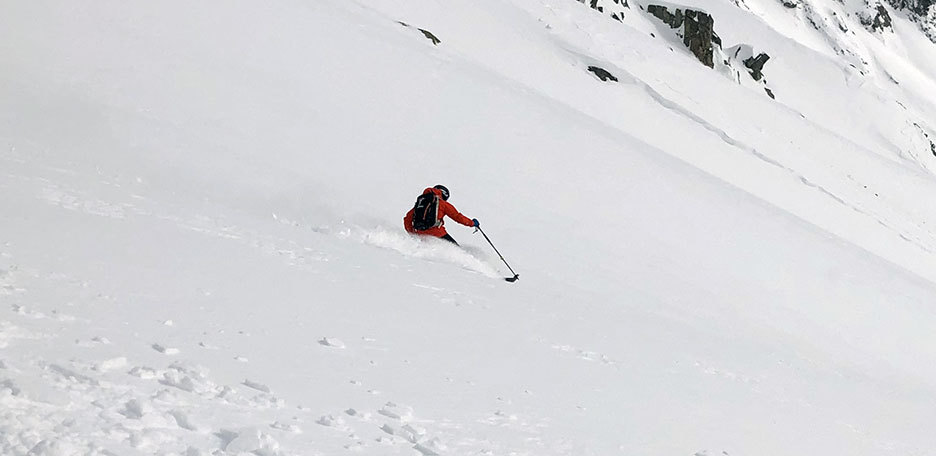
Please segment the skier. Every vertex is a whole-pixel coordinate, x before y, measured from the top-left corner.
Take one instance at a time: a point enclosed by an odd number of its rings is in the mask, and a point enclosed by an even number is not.
[[[460,224],[471,227],[480,227],[479,220],[469,218],[460,213],[453,205],[447,202],[449,195],[449,191],[444,185],[437,185],[430,188],[426,188],[418,198],[415,205],[404,217],[404,226],[407,231],[414,234],[434,236],[449,241],[456,245],[459,245],[447,232],[444,226],[443,217],[447,215]]]

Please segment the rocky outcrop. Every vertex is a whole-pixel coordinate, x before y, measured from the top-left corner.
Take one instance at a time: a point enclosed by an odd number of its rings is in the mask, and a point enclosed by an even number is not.
[[[725,50],[719,55],[723,55],[725,59],[724,63],[736,73],[737,82],[742,83],[740,74],[746,71],[750,76],[754,83],[754,87],[762,87],[770,98],[775,99],[775,95],[769,87],[765,76],[763,72],[765,65],[770,58],[769,54],[762,52],[756,52],[753,46],[741,43]],[[746,82],[745,85],[751,85]]]
[[[441,40],[434,35],[434,34],[427,30],[420,28],[416,28],[420,32],[435,45],[441,44]],[[411,26],[407,23],[400,21],[396,21],[401,25],[405,27],[410,28]]]
[[[578,0],[579,2],[587,5],[594,10],[601,12],[620,22],[624,21],[625,10],[630,8],[627,0]]]
[[[906,11],[909,18],[918,24],[920,28],[932,42],[936,43],[936,0],[887,0],[890,5],[897,10]]]
[[[652,4],[647,6],[647,11],[672,28],[679,30],[684,43],[701,62],[710,68],[714,68],[714,46],[716,42],[720,45],[720,40],[714,32],[714,20],[711,15],[699,10],[674,8],[672,12],[665,6]]]
[[[931,153],[936,157],[936,145],[930,135],[932,131],[927,129],[922,126],[917,122],[912,122],[912,124],[917,130],[920,134],[919,138],[921,138],[924,146],[928,145]]]
[[[882,4],[878,3],[870,6],[869,10],[859,14],[859,19],[862,25],[870,31],[877,32],[887,30],[892,30],[892,20],[886,8]]]
[[[673,12],[670,12],[666,6],[650,4],[647,8],[647,12],[656,17],[666,24],[675,29],[680,27],[682,24],[684,19],[683,14],[681,9],[677,9]]]
[[[609,81],[618,82],[618,78],[606,70],[600,67],[594,66],[589,66],[588,71],[592,72],[601,80],[606,82]]]
[[[770,58],[768,54],[764,53],[761,53],[755,57],[750,57],[744,60],[743,63],[750,71],[752,78],[756,81],[760,81],[764,76],[762,71],[765,64]]]
[[[709,13],[687,7],[656,4],[651,4],[646,7],[647,12],[675,31],[675,34],[698,60],[714,70],[717,62],[719,72],[730,75],[736,82],[751,86],[750,82],[742,82],[741,75],[746,71],[754,81],[753,87],[763,87],[769,97],[775,98],[773,92],[769,89],[763,72],[764,66],[771,57],[764,52],[755,54],[752,45],[740,44],[727,49],[722,49],[722,41],[714,29],[714,19]]]
[[[684,43],[688,46],[691,52],[705,65],[714,68],[713,58],[714,40],[714,20],[710,14],[692,10],[686,10]]]
[[[906,10],[920,17],[926,17],[929,13],[931,8],[936,4],[936,0],[888,0],[892,7],[899,10]]]

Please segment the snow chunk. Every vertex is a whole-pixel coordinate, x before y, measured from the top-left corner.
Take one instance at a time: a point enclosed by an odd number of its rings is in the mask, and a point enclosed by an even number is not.
[[[157,374],[156,370],[152,368],[144,366],[136,366],[129,371],[128,375],[134,376],[143,379],[152,379],[156,378]]]
[[[251,453],[261,456],[273,456],[279,454],[279,444],[273,437],[254,428],[249,428],[241,431],[223,430],[218,435],[227,442],[223,446],[223,450],[230,454],[236,454]]]
[[[134,419],[138,420],[153,410],[152,406],[148,402],[143,402],[138,399],[131,399],[130,401],[126,402],[123,409],[119,413],[130,419]]]
[[[283,423],[279,421],[276,421],[270,425],[271,428],[296,434],[302,433],[302,430],[298,426],[291,424]]]
[[[127,363],[127,359],[124,357],[118,357],[96,363],[93,367],[93,370],[101,372],[105,372],[126,367]]]
[[[173,410],[168,413],[175,419],[178,426],[181,428],[192,431],[197,432],[201,431],[201,427],[195,424],[187,413],[179,410]]]
[[[179,353],[179,349],[175,348],[167,347],[163,345],[158,343],[153,343],[152,348],[156,351],[168,355],[175,355]]]
[[[438,438],[432,438],[425,442],[415,444],[413,448],[421,453],[425,456],[438,456],[447,449],[447,446],[442,443]]]
[[[341,340],[333,338],[325,337],[319,341],[320,346],[321,345],[342,349],[346,347],[344,343]]]
[[[331,427],[337,427],[341,426],[346,422],[340,417],[336,417],[332,415],[324,415],[317,420],[316,423],[324,426]]]
[[[267,385],[247,379],[246,378],[242,384],[250,388],[266,393],[271,393],[271,389]]]
[[[387,402],[378,412],[378,413],[387,417],[402,421],[407,421],[412,419],[412,408],[408,407],[402,407],[392,402]]]

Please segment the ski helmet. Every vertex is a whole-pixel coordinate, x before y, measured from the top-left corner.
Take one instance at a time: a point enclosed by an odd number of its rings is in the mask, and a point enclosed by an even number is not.
[[[440,190],[442,194],[442,199],[446,201],[448,200],[450,194],[448,189],[445,186],[441,185],[435,185],[433,188]]]

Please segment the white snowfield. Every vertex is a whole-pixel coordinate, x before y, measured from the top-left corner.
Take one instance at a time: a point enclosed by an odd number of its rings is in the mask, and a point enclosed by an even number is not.
[[[903,13],[890,9],[894,30],[868,33],[838,1],[810,0],[791,10],[772,0],[700,0],[693,6],[711,13],[726,49],[740,44],[772,56],[764,70],[776,101],[746,75],[706,68],[643,11],[650,1],[630,1],[623,24],[574,0],[468,0],[96,1],[0,1],[0,455],[697,455],[929,455],[936,451],[936,178],[927,136],[936,142],[936,48]],[[506,268],[481,235],[450,221],[447,229],[465,248],[408,236],[401,219],[423,188],[440,183],[452,190],[450,202],[481,225],[521,278],[510,285]],[[604,83],[585,69],[602,66],[620,81]],[[418,28],[442,40],[435,46]]]

